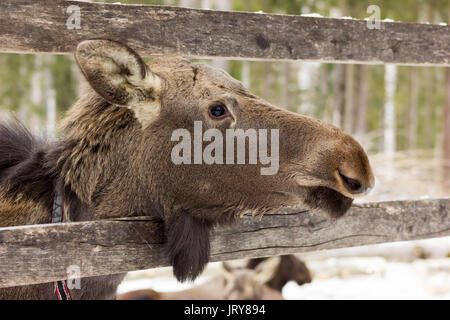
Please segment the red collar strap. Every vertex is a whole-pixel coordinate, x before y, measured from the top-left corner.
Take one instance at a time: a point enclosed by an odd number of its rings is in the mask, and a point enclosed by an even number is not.
[[[64,198],[62,194],[56,191],[52,211],[52,223],[62,223],[64,214]],[[70,293],[68,289],[66,280],[60,281],[54,281],[54,291],[56,296],[58,300],[72,300]]]

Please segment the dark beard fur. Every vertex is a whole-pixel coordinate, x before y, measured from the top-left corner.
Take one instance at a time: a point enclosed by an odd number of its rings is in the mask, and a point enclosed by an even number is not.
[[[210,249],[210,231],[212,224],[201,221],[193,217],[190,213],[182,212],[179,216],[167,225],[167,249],[171,265],[173,266],[173,272],[178,281],[183,282],[187,280],[195,280],[202,272],[209,261]]]
[[[343,216],[349,209],[353,201],[353,199],[344,196],[338,192],[332,189],[324,187],[311,187],[313,188],[308,188],[307,195],[305,202],[312,210],[317,209],[325,213],[333,218],[338,218]]]

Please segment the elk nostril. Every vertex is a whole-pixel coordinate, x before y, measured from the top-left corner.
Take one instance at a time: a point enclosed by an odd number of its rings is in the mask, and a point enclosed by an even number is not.
[[[348,191],[352,194],[358,194],[364,192],[364,188],[362,183],[359,181],[358,180],[347,177],[339,172],[339,174],[341,178],[343,181],[344,185]]]

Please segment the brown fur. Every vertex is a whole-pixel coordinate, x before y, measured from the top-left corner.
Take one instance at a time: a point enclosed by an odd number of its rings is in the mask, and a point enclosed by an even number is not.
[[[337,128],[317,120],[280,109],[253,95],[238,82],[223,71],[175,57],[153,59],[147,66],[133,50],[116,42],[105,40],[82,41],[77,50],[76,57],[79,65],[92,87],[72,108],[64,122],[62,138],[46,144],[34,138],[21,125],[0,123],[0,227],[25,224],[48,223],[55,190],[64,192],[67,207],[65,221],[78,221],[128,216],[153,215],[165,220],[168,238],[168,254],[174,266],[174,272],[179,280],[193,279],[204,269],[209,251],[209,229],[216,224],[232,222],[245,211],[260,215],[288,207],[318,210],[337,217],[345,213],[352,203],[352,198],[362,195],[374,182],[367,156],[361,146],[352,138]],[[204,130],[212,127],[223,131],[231,126],[244,129],[251,128],[280,129],[280,166],[278,174],[270,176],[260,176],[260,165],[175,165],[171,160],[171,150],[176,143],[169,140],[174,129],[184,128],[192,132],[195,119],[203,121]],[[82,289],[73,296],[87,298],[100,298],[111,297],[122,276],[94,278],[83,282]],[[52,294],[48,284],[17,289],[0,289],[0,298],[15,298],[30,297],[51,298]],[[208,108],[220,100],[231,110],[231,116],[221,120],[215,120],[208,116]],[[350,190],[343,176],[360,181],[361,190]]]

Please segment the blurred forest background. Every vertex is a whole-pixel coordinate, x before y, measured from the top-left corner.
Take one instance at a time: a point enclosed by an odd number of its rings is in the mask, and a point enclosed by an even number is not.
[[[382,153],[392,158],[399,151],[425,150],[440,158],[444,149],[448,149],[446,158],[450,157],[450,148],[443,148],[448,142],[444,143],[445,131],[450,135],[450,128],[445,129],[444,121],[447,107],[450,111],[450,68],[439,67],[379,65],[335,64],[295,61],[286,62],[209,60],[208,62],[225,69],[234,77],[242,81],[251,91],[278,106],[330,122],[356,137],[370,154]],[[80,89],[80,76],[72,56],[0,54],[0,113],[10,109],[34,130],[51,137],[55,135],[55,124],[75,101]],[[387,0],[381,1],[339,0],[149,0],[128,0],[121,3],[165,5],[212,9],[304,15],[317,15],[336,18],[351,17],[363,20],[371,15],[367,12],[368,5],[377,5],[381,10],[381,20],[441,24],[447,24],[450,19],[450,0]],[[100,2],[117,2],[116,0]]]

